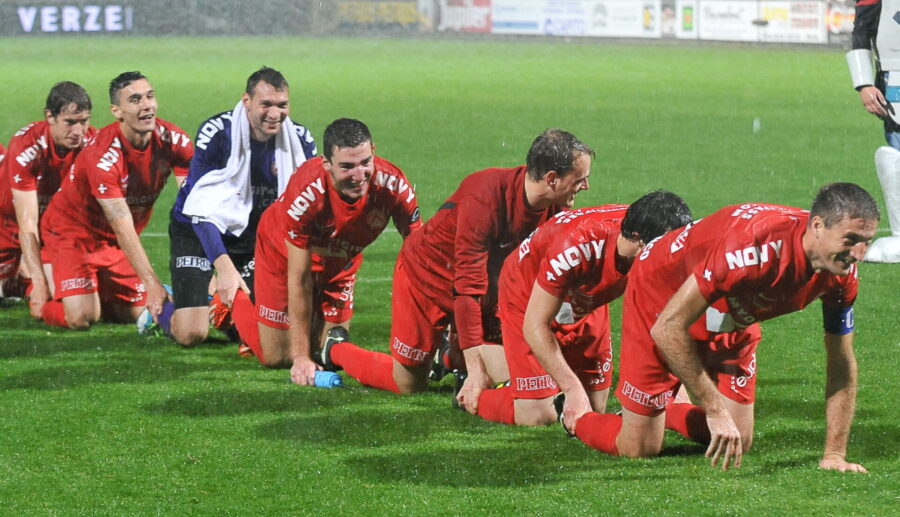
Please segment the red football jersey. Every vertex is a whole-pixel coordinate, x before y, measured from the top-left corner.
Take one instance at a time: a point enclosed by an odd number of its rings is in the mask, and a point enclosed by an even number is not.
[[[78,150],[71,150],[61,157],[52,139],[49,123],[45,120],[31,123],[17,131],[9,142],[8,159],[4,159],[0,165],[0,218],[6,219],[6,227],[17,227],[11,189],[23,191],[37,191],[39,209],[42,214],[53,196],[59,189],[62,177],[78,153]],[[85,136],[85,141],[89,140],[97,131],[89,127]]]
[[[486,297],[493,302],[482,303],[483,310],[496,305],[496,285],[500,269],[506,256],[540,224],[560,210],[556,206],[537,212],[526,205],[525,194],[526,166],[513,168],[492,168],[473,173],[464,179],[458,188],[444,203],[422,229],[404,242],[400,253],[411,278],[429,298],[445,311],[452,312],[454,293],[466,295]]]
[[[178,176],[185,176],[193,153],[193,146],[190,139],[184,131],[170,122],[157,118],[155,130],[147,147],[143,149],[134,149],[123,134],[117,121],[101,129],[79,154],[65,179],[59,192],[53,199],[44,217],[43,227],[59,235],[67,234],[88,240],[115,241],[116,237],[97,199],[124,198],[129,207],[137,233],[141,232],[149,222],[153,205],[172,171]]]
[[[286,240],[299,248],[308,250],[312,254],[314,271],[334,271],[342,269],[352,260],[361,257],[360,252],[378,237],[392,218],[399,233],[405,236],[422,224],[413,188],[401,170],[390,162],[378,156],[374,158],[375,170],[366,195],[350,203],[342,199],[333,185],[331,175],[322,165],[323,158],[320,156],[309,160],[300,166],[291,178],[284,192],[263,214],[266,224],[260,224],[260,239],[267,239],[286,255],[286,248],[282,243]]]
[[[557,214],[549,221],[543,224],[512,253],[506,259],[501,272],[500,281],[501,297],[504,301],[501,310],[507,312],[509,317],[520,317],[524,316],[535,281],[549,293],[570,303],[577,319],[621,296],[625,289],[627,276],[632,260],[619,257],[616,248],[616,241],[621,232],[621,224],[628,205],[605,205],[596,207],[583,208]]]
[[[825,271],[816,272],[811,267],[802,246],[802,239],[809,216],[808,211],[779,205],[749,203],[729,206],[681,229],[673,231],[647,245],[631,271],[626,297],[638,292],[644,314],[657,314],[690,274],[695,276],[702,294],[720,314],[727,312],[734,324],[708,312],[691,330],[697,333],[733,330],[802,309],[818,298],[831,307],[850,307],[858,293],[857,266],[852,266],[849,274],[841,276]],[[707,320],[714,315],[718,321]]]

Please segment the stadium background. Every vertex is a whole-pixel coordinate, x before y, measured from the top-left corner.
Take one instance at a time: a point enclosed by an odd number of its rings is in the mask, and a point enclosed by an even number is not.
[[[160,97],[160,115],[193,134],[201,120],[234,104],[247,75],[262,63],[281,69],[292,84],[293,115],[320,138],[325,125],[338,116],[356,116],[371,125],[380,153],[399,164],[416,184],[424,215],[428,217],[465,174],[485,166],[520,164],[531,138],[547,126],[565,127],[598,149],[591,190],[578,196],[578,206],[632,200],[650,188],[668,188],[683,195],[698,217],[731,202],[758,200],[805,206],[818,186],[834,180],[858,181],[882,202],[871,153],[882,141],[879,124],[862,110],[850,84],[842,54],[852,22],[852,2],[661,1],[487,1],[407,2],[269,1],[0,2],[0,139],[6,140],[24,123],[37,118],[50,84],[66,78],[82,83],[95,99],[94,126],[109,124],[104,91],[111,76],[135,68],[148,74]],[[858,411],[849,453],[873,472],[868,476],[845,476],[815,470],[823,434],[821,325],[817,307],[767,323],[761,349],[756,442],[742,469],[724,475],[707,468],[700,448],[670,434],[663,457],[640,462],[605,457],[561,436],[559,428],[517,429],[484,423],[449,408],[449,382],[420,397],[399,398],[348,384],[346,391],[303,389],[288,384],[285,372],[263,370],[220,339],[193,350],[181,350],[162,338],[139,339],[130,327],[101,324],[86,332],[60,331],[32,322],[23,306],[0,310],[0,500],[9,514],[484,514],[812,514],[885,515],[898,503],[898,431],[893,403],[900,388],[897,319],[900,270],[893,266],[863,265],[857,344],[861,375]],[[365,347],[387,350],[391,267],[401,240],[389,231],[367,250],[352,333]],[[157,272],[167,278],[167,213],[174,195],[169,185],[143,238]],[[600,14],[617,21],[598,37]]]
[[[853,22],[853,2],[846,0],[772,1],[754,0],[313,0],[269,0],[265,2],[229,0],[181,1],[176,0],[116,1],[21,2],[4,0],[0,5],[0,35],[77,34],[96,33],[134,35],[288,34],[293,35],[326,34],[335,30],[361,30],[385,33],[452,33],[570,37],[598,37],[820,44],[841,44],[847,41]]]

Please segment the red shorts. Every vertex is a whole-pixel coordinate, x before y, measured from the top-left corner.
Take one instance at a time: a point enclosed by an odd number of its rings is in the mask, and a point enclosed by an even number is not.
[[[608,306],[603,305],[574,323],[568,324],[554,324],[552,329],[566,361],[581,381],[586,391],[599,391],[610,388],[612,379],[612,357]],[[509,369],[511,385],[516,399],[541,399],[553,396],[560,391],[552,378],[544,369],[534,355],[522,332],[523,316],[514,314],[512,310],[500,311],[504,336],[504,351]]]
[[[18,274],[21,252],[17,236],[17,231],[18,227],[14,225],[9,225],[0,219],[0,281],[13,278]]]
[[[76,295],[98,293],[101,303],[115,303],[130,306],[141,306],[145,304],[144,294],[146,289],[122,250],[105,242],[86,242],[67,238],[46,232],[48,237],[41,251],[42,263],[51,265],[54,286],[54,298],[58,300],[70,296]]]
[[[623,333],[621,350],[620,371],[616,394],[622,406],[636,413],[647,416],[659,415],[672,399],[680,384],[679,379],[671,373],[663,356],[650,335],[650,328],[655,321],[655,315],[651,318],[636,309],[627,296],[623,310]],[[699,336],[706,333],[696,331],[697,324],[692,329],[695,344],[706,371],[717,385],[719,391],[726,397],[741,404],[754,403],[757,366],[756,350],[762,334],[758,323],[740,330]]]
[[[390,344],[392,357],[401,364],[412,367],[420,366],[430,362],[441,341],[441,334],[448,324],[450,317],[448,313],[439,307],[419,289],[414,288],[407,274],[407,269],[402,258],[398,257],[394,272],[392,287],[391,308],[392,319]]]
[[[288,308],[287,259],[282,250],[278,249],[273,240],[258,235],[255,253],[255,276],[254,281],[257,312],[257,321],[269,327],[285,330],[289,329]],[[320,317],[329,323],[341,323],[351,319],[353,312],[353,298],[356,274],[362,262],[361,254],[348,262],[345,268],[325,267],[323,271],[313,271],[313,305],[314,317]]]

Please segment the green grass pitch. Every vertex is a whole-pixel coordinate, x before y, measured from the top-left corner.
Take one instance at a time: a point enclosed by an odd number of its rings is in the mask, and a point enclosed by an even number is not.
[[[824,357],[818,306],[766,323],[760,351],[755,443],[742,468],[724,473],[708,468],[700,447],[668,433],[663,456],[649,460],[612,459],[565,438],[558,427],[523,429],[490,424],[450,408],[449,382],[421,396],[399,397],[349,384],[344,391],[294,387],[285,371],[270,371],[237,356],[235,345],[218,341],[185,351],[163,338],[139,338],[131,326],[100,324],[86,332],[61,331],[31,321],[24,306],[0,310],[0,514],[454,515],[745,514],[887,515],[898,505],[898,435],[900,266],[862,264],[856,347],[860,370],[858,409],[848,455],[871,470],[868,476],[818,471],[824,433]],[[159,114],[193,134],[204,117],[233,107],[249,74],[261,64],[280,68],[291,83],[292,116],[312,129],[318,140],[329,121],[347,115],[369,123],[380,154],[401,166],[416,185],[422,212],[428,218],[464,175],[479,168],[521,164],[532,138],[548,126],[568,129],[598,150],[589,191],[579,195],[578,206],[631,201],[652,188],[667,188],[684,196],[698,217],[734,201],[765,201],[807,207],[819,185],[838,180],[858,182],[882,202],[871,153],[883,142],[879,122],[865,113],[851,88],[842,51],[808,49],[635,45],[592,42],[347,39],[25,38],[0,41],[0,137],[4,142],[23,124],[39,118],[47,90],[58,80],[75,80],[93,94],[96,127],[110,123],[105,84],[120,71],[140,69],[158,92]],[[391,267],[401,239],[389,231],[366,251],[351,335],[363,346],[387,351]],[[174,191],[169,185],[143,238],[158,273],[168,279],[166,225]]]

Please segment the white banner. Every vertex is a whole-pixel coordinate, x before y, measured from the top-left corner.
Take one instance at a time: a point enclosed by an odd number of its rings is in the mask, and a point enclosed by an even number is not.
[[[491,0],[491,33],[500,34],[639,38],[675,37],[685,39],[756,42],[827,43],[829,35],[826,3],[820,0],[793,1],[785,0],[552,0],[551,0]],[[455,0],[471,8],[477,5],[473,0],[466,2]],[[445,0],[447,6],[457,3]]]
[[[493,0],[491,8],[492,12],[491,16],[492,24],[491,32],[497,34],[543,34],[543,27],[541,21],[541,15],[546,0]]]
[[[767,23],[762,25],[760,31],[761,41],[772,42],[822,43],[828,42],[825,21],[825,4],[817,1],[765,1],[760,4],[760,20]]]
[[[491,6],[492,32],[496,34],[534,34],[566,36],[623,37],[659,38],[661,34],[661,0],[493,0]]]
[[[661,34],[661,0],[592,0],[590,10],[590,20],[587,35],[602,37],[628,37],[659,38]]]
[[[700,0],[699,5],[699,16],[697,21],[700,39],[709,40],[736,41],[759,41],[760,26],[753,24],[758,17],[758,2],[733,0],[729,1],[708,1]]]
[[[571,36],[584,36],[588,34],[589,10],[593,2],[582,0],[564,0],[562,1],[546,1],[541,14],[541,21],[543,25],[543,33],[548,35]]]

